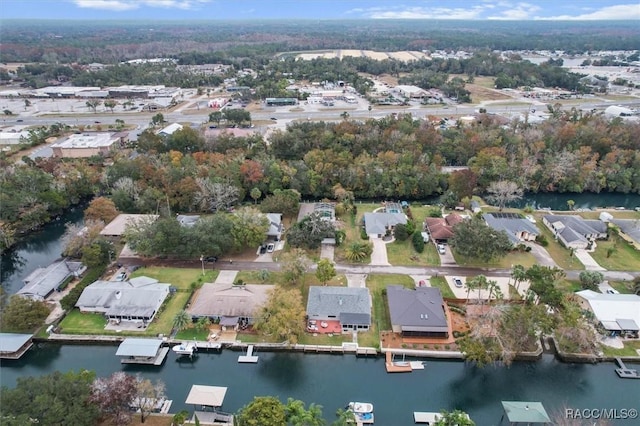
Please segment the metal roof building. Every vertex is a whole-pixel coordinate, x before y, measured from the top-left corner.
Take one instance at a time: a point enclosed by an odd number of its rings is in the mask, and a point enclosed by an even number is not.
[[[520,423],[529,424],[548,424],[552,423],[542,403],[538,402],[514,401],[502,401],[503,408],[510,424],[516,424]]]
[[[163,342],[158,339],[136,338],[127,338],[120,344],[116,353],[117,356],[128,357],[151,357],[156,356]]]
[[[81,275],[86,269],[82,263],[69,261],[63,259],[54,262],[45,268],[38,268],[22,280],[26,284],[16,293],[35,300],[43,300],[54,291],[58,289],[69,277]]]
[[[593,312],[595,316],[605,329],[611,331],[628,331],[637,333],[640,329],[640,296],[633,294],[604,294],[589,290],[576,291],[576,295],[580,298],[579,302],[582,307]]]
[[[155,221],[160,216],[149,214],[120,214],[102,229],[99,235],[118,237],[123,235],[128,225],[134,225],[139,222],[150,221]]]
[[[33,345],[32,340],[32,334],[5,333],[0,333],[0,359],[18,359]]]

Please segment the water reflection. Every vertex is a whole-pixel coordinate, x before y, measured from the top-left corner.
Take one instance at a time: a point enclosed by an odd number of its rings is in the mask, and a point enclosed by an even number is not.
[[[304,384],[305,380],[304,369],[302,363],[302,359],[299,354],[287,353],[282,353],[277,356],[263,357],[259,359],[258,370],[258,374],[272,383],[281,388],[291,389],[295,389]]]

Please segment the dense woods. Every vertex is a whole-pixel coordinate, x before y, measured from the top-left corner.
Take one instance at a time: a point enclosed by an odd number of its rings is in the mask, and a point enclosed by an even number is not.
[[[113,201],[118,211],[133,213],[224,211],[242,201],[252,202],[291,189],[306,199],[335,198],[336,188],[352,192],[356,198],[420,200],[445,194],[456,201],[473,194],[483,194],[494,181],[510,181],[529,192],[607,192],[640,193],[640,128],[639,124],[556,107],[552,118],[537,126],[515,121],[502,126],[490,115],[482,114],[473,126],[457,126],[441,131],[426,121],[417,119],[409,114],[364,122],[345,120],[336,123],[318,122],[293,123],[284,131],[275,131],[268,146],[258,135],[242,138],[227,136],[206,139],[197,131],[185,128],[164,140],[146,132],[139,140],[146,154],[130,158],[126,150],[117,154],[113,166],[104,169],[100,162],[45,160],[23,164],[3,164],[0,180],[2,235],[5,248],[17,234],[38,227],[73,203],[96,194],[107,194]],[[443,174],[440,168],[446,165],[469,165],[468,171]]]

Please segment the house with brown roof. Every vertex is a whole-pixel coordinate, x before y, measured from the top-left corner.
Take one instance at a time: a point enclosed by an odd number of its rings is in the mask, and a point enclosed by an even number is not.
[[[427,217],[425,220],[425,227],[431,238],[437,242],[445,242],[454,235],[453,227],[464,220],[461,216],[455,213],[452,213],[443,218],[439,218]]]

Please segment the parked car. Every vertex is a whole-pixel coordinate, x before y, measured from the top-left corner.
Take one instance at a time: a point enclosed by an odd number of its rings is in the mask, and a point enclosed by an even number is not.
[[[270,242],[267,246],[267,252],[271,253],[273,252],[275,248],[275,244],[271,243]]]
[[[454,277],[453,279],[455,287],[461,288],[463,287],[463,283],[461,279],[456,277]]]
[[[437,247],[438,253],[441,255],[445,255],[446,253],[445,245],[443,244],[438,244]]]
[[[262,245],[261,247],[260,245],[259,252],[261,254],[265,254],[267,250],[267,246],[266,245]]]
[[[208,256],[204,258],[205,263],[206,262],[209,262],[214,263],[212,262],[217,262],[218,258],[217,256]]]
[[[121,282],[126,280],[127,276],[126,272],[122,271],[124,272],[120,272],[115,278],[115,281],[119,281]]]

